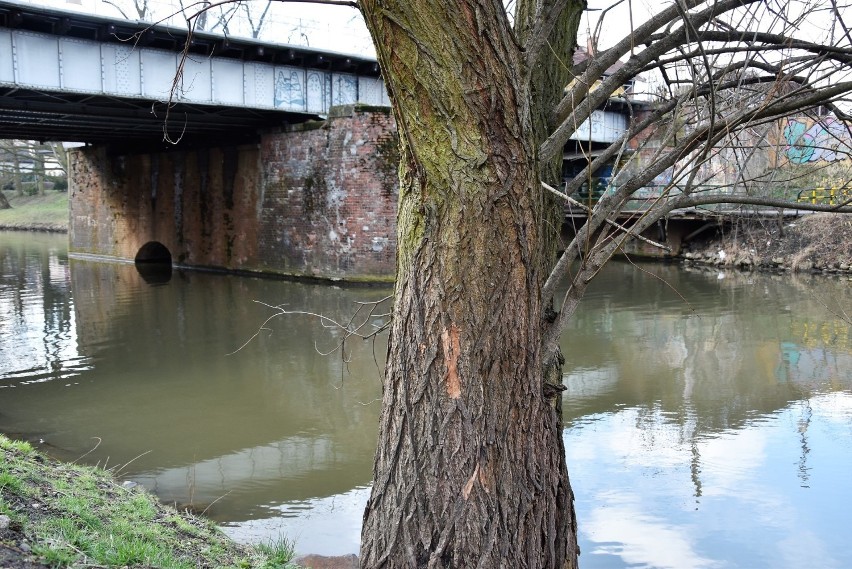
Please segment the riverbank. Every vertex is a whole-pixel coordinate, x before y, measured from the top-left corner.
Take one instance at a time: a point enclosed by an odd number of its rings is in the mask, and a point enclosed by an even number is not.
[[[163,505],[139,486],[118,483],[111,472],[89,467],[57,462],[35,451],[29,443],[13,441],[0,434],[0,566],[4,569],[30,569],[80,567],[149,567],[182,569],[203,568],[292,568],[293,545],[285,541],[248,547],[237,544],[228,538],[210,521]]]
[[[0,230],[24,230],[58,232],[67,232],[69,220],[68,193],[58,191],[48,190],[44,195],[18,196],[13,192],[2,191],[11,207],[11,209],[0,209]]]
[[[710,238],[689,242],[677,258],[686,264],[696,264],[777,271],[852,274],[852,215],[819,213],[810,215],[782,224],[764,221],[741,221],[735,226]],[[0,209],[0,230],[23,230],[57,232],[68,232],[68,192],[49,191],[43,196],[17,196],[10,192],[3,192],[12,209]]]
[[[804,216],[792,222],[743,222],[707,240],[688,243],[679,257],[684,263],[790,272],[836,274],[852,274],[852,215],[823,213]]]

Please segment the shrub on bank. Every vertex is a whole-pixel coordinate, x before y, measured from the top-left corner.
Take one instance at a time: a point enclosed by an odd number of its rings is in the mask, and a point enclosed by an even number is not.
[[[743,221],[736,227],[705,241],[690,243],[681,255],[685,262],[752,269],[757,268],[798,272],[852,273],[852,241],[848,238],[852,230],[852,214],[819,213],[807,215],[781,225],[776,222],[768,223],[764,221]]]

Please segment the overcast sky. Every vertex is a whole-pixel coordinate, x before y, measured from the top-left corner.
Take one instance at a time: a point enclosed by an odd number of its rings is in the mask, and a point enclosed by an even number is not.
[[[313,47],[364,54],[372,54],[373,50],[368,34],[359,13],[353,8],[300,3],[274,2],[264,29],[263,39],[280,43],[309,44]],[[659,6],[659,2],[647,0],[625,0],[621,5],[607,13],[605,31],[603,35],[601,47],[606,47],[629,32],[632,11],[633,23],[637,25],[646,19],[652,5]],[[78,11],[108,17],[120,17],[119,10],[103,0],[25,0],[25,2]],[[587,36],[593,32],[602,8],[612,3],[612,0],[589,0],[590,11],[586,12],[580,27],[579,44],[585,45]],[[179,0],[147,0],[157,17],[165,17],[179,9]],[[263,11],[265,0],[246,3],[255,19]],[[134,15],[133,0],[113,0],[114,4],[121,6],[128,15]],[[182,19],[178,16],[167,22],[175,25],[182,25]],[[183,0],[186,5],[192,4],[194,0]]]
[[[612,4],[612,0],[589,0],[588,9],[585,13],[580,25],[578,43],[584,45],[588,37],[594,33],[600,17],[604,17],[604,25],[602,26],[599,47],[603,49],[609,47],[627,35],[631,29],[631,20],[633,29],[646,21],[652,12],[668,6],[668,2],[664,3],[645,0],[639,0],[625,1],[605,13],[602,11],[607,7]]]
[[[374,55],[371,41],[358,11],[351,7],[321,5],[302,2],[273,2],[261,39],[277,43],[288,43],[363,55]],[[651,14],[671,5],[671,1],[644,0],[588,0],[588,6],[580,25],[578,43],[585,48],[589,36],[594,34],[599,18],[605,17],[598,45],[602,49],[609,47],[647,20]],[[119,11],[104,0],[22,0],[26,3],[40,4],[111,17],[120,17]],[[266,0],[246,1],[239,11],[242,21],[238,19],[231,22],[231,34],[250,36],[250,29],[246,23],[247,12],[256,19],[266,6]],[[135,0],[140,3],[147,1],[157,18],[163,18],[178,11],[181,0]],[[812,8],[812,2],[797,0],[786,2],[777,1],[777,5],[791,12]],[[813,26],[806,32],[810,40],[824,40],[826,26]],[[111,0],[113,4],[124,6],[125,14],[134,15],[133,0]],[[166,23],[185,27],[185,19],[179,14]],[[828,13],[813,12],[810,17],[818,22],[828,20]],[[198,0],[183,0],[186,6]],[[852,20],[852,9],[846,8],[850,20]],[[608,11],[603,10],[615,3],[619,4]]]

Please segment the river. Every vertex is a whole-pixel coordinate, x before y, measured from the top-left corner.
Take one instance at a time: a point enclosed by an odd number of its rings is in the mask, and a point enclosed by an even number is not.
[[[324,327],[314,314],[345,321],[359,306],[366,330],[380,324],[384,305],[358,305],[383,299],[389,290],[339,287],[176,270],[169,275],[141,275],[133,265],[69,259],[64,236],[0,232],[0,431],[32,441],[54,457],[101,465],[150,489],[163,500],[203,510],[237,540],[254,541],[283,535],[296,540],[297,551],[331,555],[357,552],[362,510],[368,494],[377,426],[384,340],[347,339],[334,327]],[[676,266],[611,263],[597,279],[562,340],[565,354],[564,437],[576,500],[583,568],[852,567],[848,539],[852,500],[852,327],[838,316],[852,307],[852,281],[847,277],[799,277],[684,269]]]

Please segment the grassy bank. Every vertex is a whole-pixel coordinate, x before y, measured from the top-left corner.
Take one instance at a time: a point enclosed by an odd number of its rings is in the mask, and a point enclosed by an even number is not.
[[[117,483],[110,473],[95,468],[57,462],[36,452],[29,443],[13,441],[0,434],[0,567],[7,569],[85,567],[226,568],[291,568],[292,546],[284,541],[252,547],[245,547],[232,542],[209,521],[165,507],[140,487],[129,489]]]
[[[13,192],[3,192],[12,208],[10,209],[0,209],[0,229],[14,229],[48,231],[67,232],[69,213],[67,192],[48,190],[44,196],[37,195],[31,196],[18,196]]]

